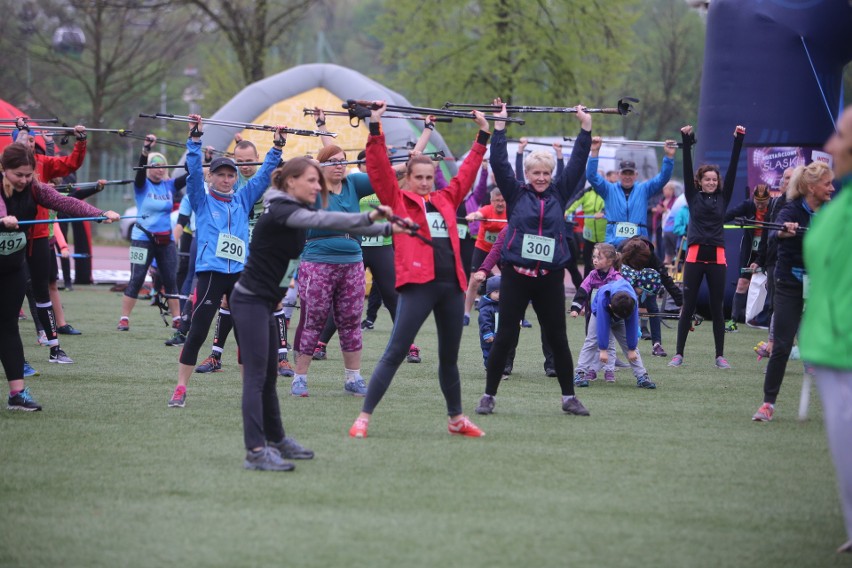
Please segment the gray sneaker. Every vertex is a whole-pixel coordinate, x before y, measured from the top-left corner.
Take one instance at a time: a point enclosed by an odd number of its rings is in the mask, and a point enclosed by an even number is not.
[[[67,364],[71,364],[74,362],[61,348],[55,347],[57,348],[52,348],[49,357],[49,363]]]
[[[291,437],[286,437],[279,442],[267,442],[268,446],[277,449],[283,459],[311,459],[315,456],[313,451],[304,447]]]
[[[244,463],[244,468],[249,470],[272,471],[291,471],[295,469],[295,465],[282,459],[280,454],[277,449],[268,446],[263,448],[259,452],[247,451]]]
[[[562,403],[562,407],[563,411],[570,414],[581,416],[590,416],[589,412],[579,400],[575,397],[573,397]]]
[[[475,412],[482,415],[488,414],[492,414],[495,407],[495,400],[493,396],[486,394],[484,394],[481,398]]]
[[[683,365],[683,356],[679,354],[676,354],[667,365],[667,366],[672,367],[679,367]]]
[[[722,356],[718,356],[715,360],[715,365],[717,368],[724,369],[731,369],[731,366],[726,359]]]
[[[365,397],[367,393],[367,385],[364,379],[358,374],[355,379],[345,381],[344,386],[345,393],[358,397]]]

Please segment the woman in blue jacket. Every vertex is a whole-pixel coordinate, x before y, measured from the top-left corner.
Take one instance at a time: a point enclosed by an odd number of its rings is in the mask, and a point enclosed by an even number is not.
[[[286,137],[282,127],[277,127],[274,136],[274,146],[267,154],[263,165],[247,184],[235,192],[238,171],[235,161],[226,157],[218,157],[211,162],[209,170],[209,191],[205,191],[201,149],[202,121],[200,115],[189,115],[195,122],[191,123],[187,149],[186,162],[189,173],[187,180],[187,193],[196,216],[197,255],[195,268],[198,279],[192,323],[180,356],[177,386],[169,403],[170,407],[185,407],[187,384],[197,362],[198,353],[206,337],[223,295],[228,298],[244,267],[248,253],[249,232],[248,228],[249,212],[269,185],[272,172],[279,164]]]
[[[566,227],[563,214],[582,175],[591,144],[591,115],[578,105],[576,114],[581,126],[571,157],[562,174],[551,180],[555,162],[550,152],[532,152],[524,164],[526,184],[517,180],[510,164],[506,146],[505,122],[496,121],[491,146],[491,164],[497,184],[507,203],[508,227],[501,253],[501,261],[500,310],[503,321],[519,323],[530,300],[541,326],[553,349],[555,367],[562,394],[562,409],[570,414],[589,415],[588,411],[574,395],[572,358],[567,341],[565,314],[564,270],[571,257],[567,241],[573,237]],[[510,349],[518,342],[519,326],[505,325],[499,328],[486,367],[486,389],[476,410],[477,414],[492,414],[495,404],[495,397]],[[498,117],[507,117],[504,105]],[[498,98],[494,104],[503,104]]]

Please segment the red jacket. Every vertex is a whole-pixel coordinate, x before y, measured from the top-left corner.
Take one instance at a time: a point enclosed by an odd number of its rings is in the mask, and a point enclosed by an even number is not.
[[[370,181],[381,203],[391,207],[396,215],[409,218],[420,225],[419,233],[425,237],[430,237],[426,216],[425,199],[416,193],[400,189],[388,157],[384,134],[369,136],[366,151],[366,166]],[[466,291],[467,285],[466,271],[462,268],[456,216],[456,211],[475,180],[487,147],[479,142],[474,142],[470,152],[462,164],[457,175],[451,180],[446,188],[431,192],[429,200],[445,220],[450,237],[460,289]],[[435,272],[433,250],[429,245],[414,237],[403,233],[394,234],[394,248],[397,289],[409,283],[419,284],[433,281]]]
[[[75,142],[73,152],[67,156],[47,156],[40,154],[36,154],[36,172],[41,183],[51,183],[51,179],[65,177],[79,169],[82,165],[85,157],[87,145],[85,140]],[[30,238],[49,238],[49,224],[38,224],[31,227]],[[49,210],[39,205],[36,219],[40,220],[49,219]]]

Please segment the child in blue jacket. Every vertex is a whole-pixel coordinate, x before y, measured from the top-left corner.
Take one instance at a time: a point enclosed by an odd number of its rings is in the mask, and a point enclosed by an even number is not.
[[[499,294],[501,278],[499,275],[493,275],[486,282],[486,293],[481,298],[478,306],[479,314],[478,318],[480,339],[480,343],[483,355],[484,364],[487,365],[488,357],[496,335],[499,321]]]

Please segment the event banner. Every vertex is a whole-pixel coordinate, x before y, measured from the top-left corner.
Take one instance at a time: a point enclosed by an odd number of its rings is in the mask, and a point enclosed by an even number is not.
[[[823,161],[832,166],[831,156],[816,147],[782,146],[775,146],[771,147],[747,147],[748,163],[748,187],[753,188],[758,184],[767,184],[771,191],[777,191],[784,171],[786,169],[808,164],[814,161]]]

